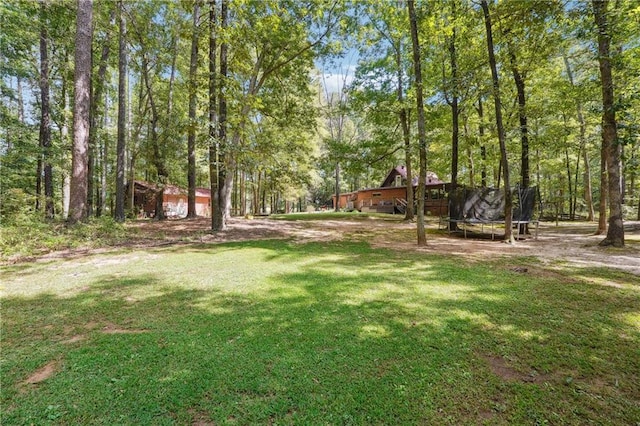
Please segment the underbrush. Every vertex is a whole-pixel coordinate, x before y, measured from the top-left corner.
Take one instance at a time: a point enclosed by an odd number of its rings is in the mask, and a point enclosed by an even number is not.
[[[93,218],[85,222],[70,226],[61,220],[49,221],[34,215],[24,215],[0,226],[0,260],[16,259],[44,254],[49,252],[82,247],[92,248],[111,245],[127,239],[127,233],[132,231],[126,230],[122,224],[116,222],[110,217]]]

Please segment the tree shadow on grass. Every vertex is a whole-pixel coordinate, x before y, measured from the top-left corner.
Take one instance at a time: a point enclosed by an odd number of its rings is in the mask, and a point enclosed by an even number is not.
[[[260,241],[160,250],[156,253],[189,255],[214,269],[222,254],[242,257],[246,250],[259,251],[261,264],[238,266],[265,269],[261,285],[239,292],[221,282],[201,288],[188,281],[193,277],[168,275],[165,271],[101,275],[84,288],[70,295],[42,294],[32,297],[6,297],[3,302],[3,424],[42,423],[96,423],[179,424],[200,422],[254,424],[276,423],[385,424],[480,424],[613,422],[628,423],[639,416],[637,330],[624,319],[637,312],[638,294],[627,289],[597,289],[583,280],[541,279],[506,269],[496,264],[468,265],[454,259],[370,249],[366,244],[336,243],[295,244],[281,241]],[[53,359],[57,360],[58,371],[41,383],[24,385],[27,376]],[[85,338],[68,342],[80,334]]]

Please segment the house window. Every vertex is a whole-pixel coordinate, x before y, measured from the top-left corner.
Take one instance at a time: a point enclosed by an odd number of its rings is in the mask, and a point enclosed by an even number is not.
[[[373,198],[380,197],[382,196],[381,192],[373,192],[372,195]]]
[[[402,185],[402,176],[400,175],[396,175],[395,178],[395,187],[401,187]]]

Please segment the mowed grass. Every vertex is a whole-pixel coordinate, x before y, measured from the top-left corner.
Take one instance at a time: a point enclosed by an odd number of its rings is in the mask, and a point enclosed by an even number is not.
[[[596,424],[636,425],[640,418],[640,288],[637,277],[604,269],[552,271],[539,268],[532,259],[470,263],[460,259],[374,249],[363,243],[342,242],[298,244],[285,241],[258,241],[215,245],[179,246],[2,267],[2,424]]]

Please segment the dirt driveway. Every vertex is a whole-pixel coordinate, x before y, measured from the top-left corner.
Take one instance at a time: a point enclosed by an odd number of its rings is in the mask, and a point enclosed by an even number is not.
[[[627,246],[621,249],[599,247],[602,236],[592,235],[597,225],[586,223],[544,223],[540,225],[537,239],[530,236],[511,245],[501,242],[499,234],[492,241],[490,229],[485,227],[484,232],[478,227],[470,229],[466,238],[460,233],[449,234],[443,230],[439,230],[437,221],[427,223],[428,242],[426,247],[418,248],[416,244],[416,224],[393,219],[323,220],[308,220],[290,221],[261,218],[248,219],[234,218],[230,221],[228,230],[215,234],[210,233],[210,220],[201,218],[196,220],[138,221],[128,224],[136,236],[131,240],[134,245],[149,245],[199,242],[203,243],[281,238],[292,239],[298,242],[343,240],[366,241],[374,246],[402,250],[413,250],[427,253],[434,252],[465,257],[470,260],[481,261],[491,257],[508,258],[512,256],[530,256],[538,258],[544,265],[567,264],[576,267],[608,267],[623,270],[640,276],[640,222],[628,222],[625,227]]]

